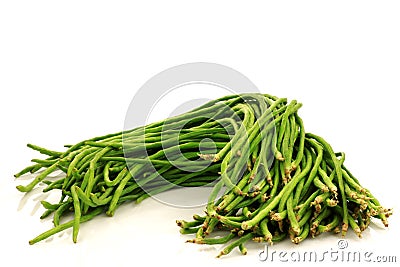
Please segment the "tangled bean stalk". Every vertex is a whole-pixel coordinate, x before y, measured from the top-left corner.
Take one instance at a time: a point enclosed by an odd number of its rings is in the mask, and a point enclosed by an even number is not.
[[[34,164],[22,170],[15,177],[29,173],[39,173],[28,185],[16,187],[22,192],[29,192],[40,183],[46,183],[45,192],[56,190],[62,191],[59,203],[41,202],[46,210],[41,218],[52,215],[54,227],[28,242],[34,244],[68,228],[73,228],[72,238],[76,243],[80,224],[104,212],[111,217],[122,203],[134,201],[138,203],[151,196],[178,187],[213,186],[205,211],[205,216],[194,215],[192,221],[177,220],[181,234],[195,234],[188,242],[200,244],[228,244],[218,256],[226,255],[236,247],[246,255],[245,243],[250,240],[258,242],[277,242],[287,237],[297,244],[310,236],[314,237],[323,232],[341,232],[344,237],[349,227],[359,236],[367,228],[373,217],[378,218],[388,227],[387,218],[393,211],[383,208],[369,190],[365,189],[344,165],[345,153],[335,153],[329,143],[319,136],[305,132],[303,122],[297,112],[302,105],[294,100],[288,103],[287,99],[263,94],[244,94],[227,96],[210,102],[189,112],[161,121],[127,131],[89,139],[67,147],[66,151],[59,152],[28,144],[30,148],[48,156],[48,159],[32,159]],[[57,169],[65,173],[64,177],[53,181],[45,178]],[[73,212],[73,220],[63,223],[59,221]],[[222,231],[223,237],[209,237],[213,231]]]

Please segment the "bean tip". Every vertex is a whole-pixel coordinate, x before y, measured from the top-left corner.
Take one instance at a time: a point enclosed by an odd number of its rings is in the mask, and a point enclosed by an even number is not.
[[[17,188],[16,189],[20,191],[21,192],[28,192],[29,191],[25,186],[19,185],[15,187]]]
[[[248,230],[250,228],[249,224],[245,221],[241,223],[241,228],[244,230]]]
[[[112,211],[108,210],[107,212],[106,210],[106,215],[110,217],[113,217],[114,213],[114,211]]]
[[[222,256],[227,254],[223,251],[221,251],[216,257],[216,258],[220,258]]]
[[[342,229],[341,233],[342,237],[345,237],[348,230],[348,224],[347,223],[343,223],[342,225]]]

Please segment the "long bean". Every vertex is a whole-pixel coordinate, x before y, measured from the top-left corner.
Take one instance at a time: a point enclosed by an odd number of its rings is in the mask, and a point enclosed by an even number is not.
[[[27,185],[18,185],[17,189],[22,192],[29,192],[41,184],[45,184],[43,192],[59,192],[61,196],[58,203],[41,202],[45,210],[41,218],[53,215],[53,228],[32,239],[29,243],[34,244],[72,226],[72,241],[77,241],[80,224],[104,213],[112,217],[122,204],[128,202],[138,203],[161,192],[184,187],[213,186],[203,216],[197,215],[193,216],[194,221],[182,220],[177,221],[181,233],[195,235],[188,242],[202,244],[228,244],[217,257],[228,254],[236,247],[241,254],[247,254],[245,243],[251,240],[258,242],[278,242],[288,237],[297,245],[309,236],[316,236],[320,233],[340,230],[344,236],[350,226],[358,236],[369,226],[372,217],[379,218],[386,227],[393,210],[384,208],[373,194],[361,185],[359,180],[344,166],[345,156],[343,152],[335,152],[329,142],[315,134],[306,132],[304,123],[298,112],[302,105],[295,100],[289,100],[266,94],[250,93],[239,95],[232,95],[213,100],[189,112],[136,128],[83,140],[75,144],[65,146],[65,151],[56,151],[31,144],[27,146],[46,157],[32,160],[33,164],[14,174],[16,178],[30,173],[36,175]],[[72,212],[74,219],[65,223],[59,223]],[[62,175],[48,178],[54,171],[61,171]],[[213,231],[221,231],[221,237],[212,237]]]

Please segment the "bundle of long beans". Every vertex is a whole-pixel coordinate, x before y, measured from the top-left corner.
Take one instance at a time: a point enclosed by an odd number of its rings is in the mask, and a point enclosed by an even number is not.
[[[250,240],[273,243],[289,236],[294,243],[299,243],[307,237],[330,231],[346,233],[349,225],[359,236],[368,226],[372,217],[380,218],[387,227],[387,217],[391,214],[391,210],[383,208],[375,197],[365,189],[343,164],[345,157],[344,153],[335,153],[329,144],[319,136],[305,132],[303,123],[297,112],[301,105],[294,100],[288,103],[286,99],[262,94],[230,95],[216,100],[184,114],[127,131],[86,140],[67,148],[66,152],[58,152],[31,145],[27,146],[49,156],[46,160],[33,159],[33,164],[14,176],[18,177],[28,172],[39,173],[29,185],[16,187],[23,192],[28,192],[41,182],[48,185],[43,191],[61,190],[60,202],[53,204],[41,201],[46,210],[41,218],[53,215],[54,228],[31,240],[30,245],[68,228],[73,227],[73,241],[76,242],[80,223],[87,221],[104,212],[111,217],[120,204],[130,201],[139,202],[148,197],[179,186],[213,186],[206,209],[205,216],[194,215],[194,221],[189,222],[182,220],[177,221],[183,234],[196,234],[189,242],[204,244],[224,244],[230,242],[219,256],[227,254],[237,246],[244,255],[246,251],[245,243]],[[65,177],[55,180],[46,180],[46,176],[59,169],[65,173]],[[61,224],[59,220],[70,212],[74,212],[73,220]],[[224,237],[208,237],[215,230],[223,231]]]

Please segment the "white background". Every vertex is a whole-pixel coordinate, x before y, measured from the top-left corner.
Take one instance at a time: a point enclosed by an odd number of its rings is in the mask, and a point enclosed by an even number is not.
[[[2,238],[1,267],[10,260],[19,265],[86,266],[90,264],[97,265],[132,266],[141,263],[164,265],[168,263],[187,266],[219,263],[223,265],[267,264],[258,261],[257,256],[263,246],[250,244],[248,256],[242,256],[236,251],[224,259],[213,259],[221,247],[209,247],[184,243],[185,237],[180,235],[174,221],[179,218],[189,219],[192,214],[203,209],[185,210],[165,206],[149,199],[137,206],[127,205],[112,218],[103,217],[82,225],[78,243],[71,243],[71,231],[31,247],[27,241],[51,225],[50,221],[40,222],[41,207],[35,212],[38,194],[29,195],[25,205],[20,204],[23,197],[14,187],[22,182],[14,180],[13,174],[29,164],[30,159],[39,156],[25,147],[28,142],[55,149],[87,138],[121,130],[128,105],[136,90],[151,77],[167,68],[180,64],[199,61],[219,63],[234,68],[252,80],[262,92],[297,100],[305,104],[299,112],[305,123],[306,130],[324,136],[337,151],[346,151],[346,164],[367,188],[371,189],[384,205],[396,208],[388,230],[374,224],[361,241],[349,234],[349,249],[373,252],[378,255],[398,255],[395,245],[399,236],[398,193],[399,135],[398,128],[400,76],[400,5],[398,1],[181,1],[163,1],[79,1],[1,1],[0,6],[0,110],[1,125],[0,180],[1,234]],[[336,248],[337,236],[308,240],[298,247],[286,242],[273,246],[275,250],[295,249],[303,251]]]

